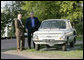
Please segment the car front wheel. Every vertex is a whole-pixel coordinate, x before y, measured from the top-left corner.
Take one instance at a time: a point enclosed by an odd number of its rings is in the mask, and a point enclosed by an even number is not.
[[[35,48],[36,50],[40,50],[40,44],[35,44]]]
[[[71,42],[70,43],[70,47],[74,47],[74,41],[73,41]]]
[[[74,43],[76,43],[76,36],[74,39]]]
[[[67,44],[65,42],[62,46],[62,50],[65,51],[67,51]]]

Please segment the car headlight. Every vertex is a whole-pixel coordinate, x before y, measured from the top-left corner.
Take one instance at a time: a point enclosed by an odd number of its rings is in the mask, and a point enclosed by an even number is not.
[[[59,38],[60,40],[65,39],[65,36],[62,36]]]
[[[72,32],[67,32],[69,33],[65,33],[65,35],[72,35],[74,33]]]
[[[35,36],[34,34],[33,39],[39,40],[38,36],[36,34]]]

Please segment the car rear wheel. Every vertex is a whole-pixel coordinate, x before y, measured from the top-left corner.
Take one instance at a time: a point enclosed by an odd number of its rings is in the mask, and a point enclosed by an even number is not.
[[[62,50],[65,51],[67,51],[67,44],[65,42],[62,46]]]
[[[46,48],[50,48],[50,46],[48,45],[46,45]]]
[[[35,48],[36,50],[40,50],[40,44],[35,44]]]
[[[74,43],[76,43],[76,36],[74,39]]]

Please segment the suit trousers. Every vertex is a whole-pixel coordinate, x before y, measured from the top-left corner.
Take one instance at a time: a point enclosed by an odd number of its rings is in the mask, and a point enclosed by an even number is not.
[[[20,50],[24,49],[24,45],[25,41],[24,36],[16,36],[17,42],[17,49],[21,49]]]
[[[28,33],[28,48],[31,49],[31,38],[33,37],[33,33],[29,32]],[[33,45],[35,49],[35,43],[33,41]]]

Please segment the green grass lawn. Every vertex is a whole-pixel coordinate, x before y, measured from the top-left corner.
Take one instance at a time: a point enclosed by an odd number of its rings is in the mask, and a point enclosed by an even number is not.
[[[61,58],[61,56],[65,58],[83,58],[83,44],[77,44],[79,45],[75,45],[75,47],[81,47],[74,50],[64,51],[63,51],[59,49],[60,50],[54,50],[44,51],[46,50],[42,51],[44,50],[37,51],[34,49],[28,49],[24,51],[29,52],[44,54],[47,54],[52,56],[53,54],[55,56],[56,55],[60,56]]]
[[[83,58],[83,50],[79,50],[71,51],[58,51],[60,50],[54,51],[37,51],[33,49],[27,50],[29,52],[39,53],[53,55],[51,56],[56,55],[57,55],[61,57],[61,56],[65,58]]]

